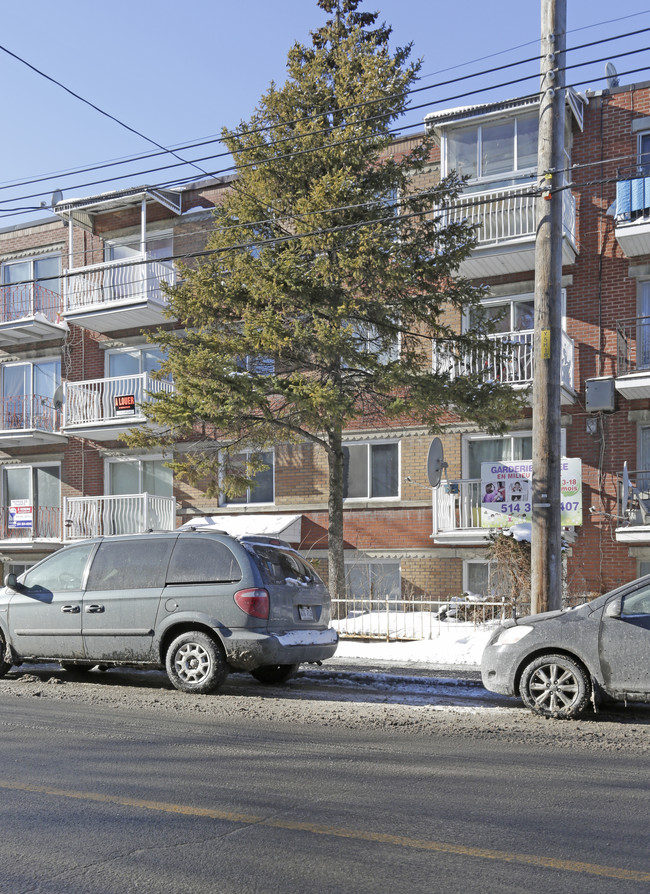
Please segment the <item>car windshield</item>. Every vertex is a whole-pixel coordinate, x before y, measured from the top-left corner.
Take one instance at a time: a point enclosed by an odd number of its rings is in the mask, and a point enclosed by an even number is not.
[[[276,547],[257,544],[246,545],[255,556],[258,564],[266,583],[271,584],[297,583],[305,586],[318,584],[322,582],[312,567],[295,552]]]

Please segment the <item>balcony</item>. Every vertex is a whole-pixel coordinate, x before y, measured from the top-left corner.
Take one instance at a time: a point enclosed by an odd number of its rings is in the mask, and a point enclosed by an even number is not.
[[[464,193],[447,206],[446,217],[447,222],[458,222],[463,221],[476,227],[478,243],[470,257],[461,263],[460,274],[471,279],[481,277],[533,271],[535,266],[536,214],[537,196],[525,193],[527,189],[532,193],[535,186],[531,184],[476,193]],[[576,240],[576,210],[575,199],[568,189],[563,194],[563,264],[573,264],[577,255]]]
[[[61,429],[61,411],[56,408],[52,398],[34,394],[11,396],[0,398],[0,441],[3,446],[30,446],[35,444],[64,443],[67,439]]]
[[[477,545],[484,544],[489,537],[490,529],[481,527],[481,479],[462,479],[443,483],[433,490],[433,530],[432,537],[435,543]]]
[[[141,410],[142,405],[152,400],[152,395],[164,391],[173,391],[173,386],[170,382],[153,379],[147,372],[134,375],[65,383],[65,395],[63,429],[67,434],[91,438],[95,440],[114,440],[122,433],[137,425],[145,423],[146,419]]]
[[[642,316],[617,321],[617,351],[615,388],[622,396],[630,400],[650,397],[650,316]]]
[[[37,283],[23,283],[0,286],[0,346],[5,347],[16,345],[22,342],[48,338],[59,338],[64,336],[68,326],[61,320],[62,304],[61,296]]]
[[[433,366],[434,371],[445,372],[453,378],[474,374],[482,374],[485,379],[496,381],[518,388],[530,388],[533,382],[534,370],[534,342],[535,334],[533,330],[489,334],[488,339],[494,346],[493,350],[479,351],[467,354],[460,358],[453,358],[444,346],[434,345]],[[575,402],[574,379],[574,342],[563,330],[562,335],[561,379],[561,403],[568,404]]]
[[[638,543],[650,543],[650,470],[623,471],[617,475],[617,504],[615,537],[617,542]]]
[[[614,214],[615,222],[615,236],[626,257],[631,258],[650,254],[650,177],[638,177],[617,182],[616,187],[616,198]]]
[[[4,506],[0,508],[0,543],[4,549],[29,549],[37,543],[48,542],[59,545],[62,541],[61,510],[60,506],[52,507],[25,507],[28,511],[18,514],[15,509]]]
[[[163,284],[172,286],[175,282],[175,272],[173,268],[153,258],[148,252],[125,260],[112,261],[68,270],[64,291],[63,316],[66,321],[91,330],[104,333],[122,329],[159,325],[166,320],[165,313],[167,298],[163,291]]]
[[[64,499],[64,541],[69,541],[91,537],[112,535],[141,533],[151,530],[173,531],[175,527],[175,499],[171,497],[156,496],[146,493],[126,495],[89,497],[70,497]]]

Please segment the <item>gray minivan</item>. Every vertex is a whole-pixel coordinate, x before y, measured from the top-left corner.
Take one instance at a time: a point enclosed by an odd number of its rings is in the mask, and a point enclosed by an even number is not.
[[[198,529],[183,531],[94,538],[63,547],[18,577],[9,573],[0,592],[0,675],[23,662],[59,661],[64,667],[116,666],[164,667],[174,687],[185,692],[212,693],[222,685],[231,669],[249,672],[262,682],[282,682],[290,677],[301,662],[317,662],[331,657],[337,648],[338,635],[330,625],[330,596],[314,569],[292,548],[281,541],[252,536],[233,538],[223,533]]]

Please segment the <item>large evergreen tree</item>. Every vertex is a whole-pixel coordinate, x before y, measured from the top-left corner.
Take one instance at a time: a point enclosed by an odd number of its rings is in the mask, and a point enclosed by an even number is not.
[[[166,370],[174,376],[175,393],[160,393],[145,412],[165,434],[138,433],[130,441],[142,445],[195,440],[195,448],[175,454],[174,471],[192,480],[211,478],[213,492],[241,488],[257,467],[254,463],[238,474],[227,458],[248,448],[254,452],[275,443],[308,439],[326,451],[329,470],[329,575],[331,595],[344,596],[343,542],[344,428],[371,415],[375,421],[425,424],[435,431],[448,408],[492,431],[515,413],[518,400],[510,389],[478,376],[452,376],[452,364],[431,365],[432,341],[449,357],[461,358],[478,350],[489,352],[484,330],[458,335],[460,314],[472,307],[476,313],[482,292],[455,274],[474,244],[473,232],[463,224],[445,222],[438,210],[457,195],[462,185],[454,175],[433,188],[417,189],[430,160],[431,142],[426,137],[405,155],[393,154],[393,127],[404,111],[421,63],[409,61],[411,47],[389,49],[390,28],[378,22],[377,14],[360,10],[362,0],[317,0],[330,19],[311,35],[311,45],[294,44],[288,55],[288,79],[282,87],[271,84],[251,119],[222,135],[236,163],[237,178],[217,209],[206,255],[185,271],[182,283],[170,291],[170,316],[182,324],[184,332],[159,332],[155,338],[167,350]]]

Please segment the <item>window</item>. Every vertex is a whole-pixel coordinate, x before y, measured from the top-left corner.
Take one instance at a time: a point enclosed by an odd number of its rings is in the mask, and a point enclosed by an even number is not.
[[[82,589],[84,572],[89,557],[94,548],[94,542],[81,545],[65,548],[33,568],[23,579],[23,585],[27,588],[33,590],[60,591],[64,590],[76,591]]]
[[[622,602],[621,617],[645,615],[650,615],[650,586],[624,596]]]
[[[273,585],[278,584],[282,585],[288,582],[299,583],[303,585],[313,585],[321,582],[318,576],[312,568],[297,554],[270,546],[262,546],[257,544],[243,545],[257,557],[259,567],[266,583]]]
[[[350,444],[343,447],[344,459],[344,498],[349,499],[399,497],[399,442],[383,443]]]
[[[129,260],[141,256],[141,246],[140,233],[121,239],[113,240],[106,242],[105,253],[107,261]],[[170,259],[173,253],[173,237],[169,231],[153,234],[149,233],[146,237],[145,250],[150,259],[158,260],[171,266],[172,262]]]
[[[1,427],[5,430],[36,428],[43,431],[54,432],[60,428],[61,414],[54,404],[54,394],[61,381],[61,361],[57,359],[7,364],[2,367],[1,375],[2,379]]]
[[[494,579],[496,576],[496,563],[479,559],[463,561],[463,592],[473,595],[477,595],[487,599],[491,597],[496,583]]]
[[[446,138],[446,172],[456,170],[460,176],[468,176],[472,180],[505,180],[516,174],[533,176],[537,165],[538,115],[535,111],[500,120],[455,127],[448,130]]]
[[[60,310],[61,280],[60,282],[61,264],[60,256],[55,255],[34,259],[27,259],[8,262],[2,265],[2,320],[15,320],[41,313],[53,322]]]
[[[522,294],[504,298],[487,298],[481,302],[486,318],[494,324],[496,333],[532,332],[534,328],[534,296],[530,294]],[[470,311],[465,322],[465,329],[469,330],[477,328],[480,322],[475,314]],[[562,309],[562,328],[566,331],[566,289],[561,289]]]
[[[157,371],[163,362],[163,353],[161,349],[155,346],[148,345],[139,347],[107,351],[106,359],[106,373],[108,377],[119,377],[134,376],[144,373]]]
[[[222,582],[235,582],[241,580],[242,574],[241,567],[231,550],[224,544],[202,537],[188,538],[181,535],[176,543],[167,574],[167,584]]]
[[[238,496],[225,496],[225,502],[229,504],[247,504],[274,503],[274,451],[267,451],[259,454],[259,459],[268,467],[257,472],[252,476],[252,483],[247,489],[245,493]],[[252,453],[247,452],[232,457],[228,462],[231,471],[246,478],[246,464],[252,457]]]
[[[275,371],[275,360],[271,357],[266,357],[259,355],[246,355],[237,358],[237,367],[242,372],[248,372],[254,375],[273,375]]]
[[[399,332],[395,333],[393,337],[382,336],[374,324],[367,322],[354,322],[353,331],[358,340],[357,349],[376,356],[377,360],[381,363],[393,362],[399,359],[400,353],[400,343]]]
[[[5,466],[2,471],[3,513],[4,520],[2,536],[7,538],[34,537],[61,539],[61,529],[60,465],[56,464],[42,465],[19,465]]]
[[[386,599],[396,602],[401,602],[401,572],[399,562],[363,560],[345,563],[346,589],[348,599],[363,601],[381,600],[376,604],[378,609],[386,607]]]
[[[650,132],[647,132],[638,134],[638,174],[645,177],[650,175]]]
[[[87,591],[139,589],[156,587],[163,588],[166,569],[174,542],[172,538],[138,539],[128,541],[106,541],[102,542],[94,558],[86,587]]]
[[[158,496],[173,496],[173,472],[164,462],[163,458],[116,458],[107,461],[108,490],[109,495],[122,495],[146,493]]]
[[[480,437],[468,436],[464,439],[463,478],[481,479],[481,463],[532,459],[532,434],[526,433],[500,437],[478,436]]]

